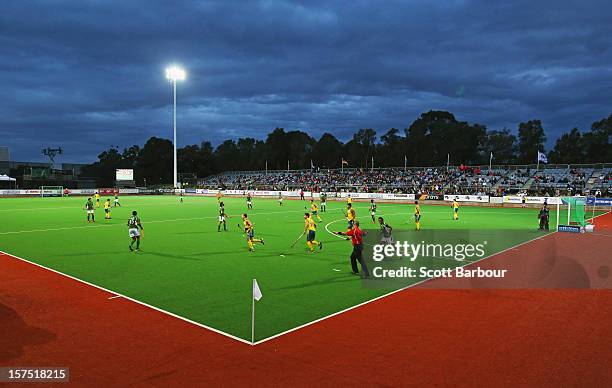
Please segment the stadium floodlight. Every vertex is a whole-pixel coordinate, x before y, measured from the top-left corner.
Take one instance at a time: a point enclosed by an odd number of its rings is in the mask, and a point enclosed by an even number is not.
[[[174,165],[173,175],[174,183],[174,188],[178,188],[177,169],[177,150],[176,127],[176,87],[177,81],[184,81],[186,78],[186,74],[185,70],[178,66],[174,65],[166,68],[166,77],[173,85],[173,99],[174,103],[173,116],[173,139],[174,159],[173,157]]]

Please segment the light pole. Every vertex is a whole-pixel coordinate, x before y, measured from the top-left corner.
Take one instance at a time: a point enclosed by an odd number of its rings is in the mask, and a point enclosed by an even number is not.
[[[173,83],[173,144],[174,158],[173,156],[174,165],[173,172],[174,188],[178,188],[177,169],[177,149],[176,126],[176,89],[177,81],[181,81],[185,80],[186,76],[185,70],[177,66],[172,66],[166,68],[166,77],[169,81]]]

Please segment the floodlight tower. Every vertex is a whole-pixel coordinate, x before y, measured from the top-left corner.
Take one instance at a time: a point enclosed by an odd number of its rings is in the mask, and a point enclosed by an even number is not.
[[[60,146],[60,148],[53,148],[47,147],[49,148],[42,149],[41,153],[49,158],[49,169],[53,169],[55,162],[55,158],[57,155],[61,155],[63,154],[63,150]]]
[[[173,176],[174,184],[174,188],[178,188],[177,169],[177,148],[176,125],[176,99],[177,81],[181,81],[185,80],[186,76],[185,70],[175,65],[166,68],[166,77],[173,85],[173,127],[173,140],[174,158],[173,156],[174,163]]]

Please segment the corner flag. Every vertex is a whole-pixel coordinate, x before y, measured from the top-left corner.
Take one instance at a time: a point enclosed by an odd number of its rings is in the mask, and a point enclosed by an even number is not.
[[[253,298],[255,301],[259,301],[262,297],[263,296],[261,291],[256,280],[257,279],[253,279]]]

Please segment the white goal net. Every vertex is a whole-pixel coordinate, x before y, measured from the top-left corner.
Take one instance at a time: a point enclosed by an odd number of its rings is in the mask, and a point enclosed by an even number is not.
[[[59,197],[63,196],[64,188],[61,186],[41,186],[40,189],[42,198],[43,197]]]

